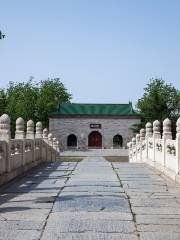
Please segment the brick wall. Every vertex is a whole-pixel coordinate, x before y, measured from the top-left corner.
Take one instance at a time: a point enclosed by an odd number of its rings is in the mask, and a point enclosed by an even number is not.
[[[88,135],[93,131],[99,131],[102,135],[102,146],[106,148],[111,148],[113,145],[113,138],[116,134],[120,134],[123,138],[123,146],[126,146],[127,142],[132,138],[133,134],[130,128],[133,124],[141,122],[140,121],[140,119],[134,119],[128,118],[130,119],[104,118],[73,118],[67,117],[69,118],[50,118],[49,125],[49,129],[52,134],[58,139],[64,148],[68,147],[67,146],[67,139],[68,135],[73,134],[77,136],[77,142],[78,148],[87,148],[88,144]],[[90,128],[90,124],[101,124],[101,129],[92,129]]]

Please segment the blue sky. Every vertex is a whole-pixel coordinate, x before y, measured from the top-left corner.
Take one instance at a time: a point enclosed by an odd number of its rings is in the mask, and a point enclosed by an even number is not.
[[[68,89],[73,95],[72,102],[125,103],[131,101],[134,103],[143,95],[143,89],[149,81],[150,78],[161,77],[168,83],[172,83],[176,88],[180,89],[180,1],[172,0],[32,0],[28,1],[22,0],[0,0],[0,29],[6,34],[6,38],[0,41],[0,87],[5,87],[9,81],[27,81],[31,75],[38,81],[48,78],[60,77],[62,81]]]

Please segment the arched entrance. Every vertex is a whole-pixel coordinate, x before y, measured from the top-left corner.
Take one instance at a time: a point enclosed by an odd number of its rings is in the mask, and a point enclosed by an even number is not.
[[[72,134],[68,136],[67,139],[67,146],[70,147],[77,147],[77,137],[73,134]]]
[[[88,137],[88,147],[93,147],[98,148],[102,147],[102,136],[98,131],[94,131],[90,133]]]
[[[114,136],[113,139],[113,146],[114,148],[118,148],[123,146],[123,139],[121,135],[118,134]]]

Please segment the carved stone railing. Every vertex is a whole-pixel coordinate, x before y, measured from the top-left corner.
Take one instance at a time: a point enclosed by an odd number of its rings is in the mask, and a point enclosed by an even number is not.
[[[48,133],[47,129],[42,130],[42,123],[37,121],[36,125],[36,129],[34,129],[34,123],[31,119],[27,123],[27,130],[25,134],[25,126],[23,118],[18,118],[16,121],[15,139],[11,139],[10,124],[10,119],[7,114],[3,114],[0,118],[0,185],[6,182],[43,162],[53,162],[57,160],[59,155],[59,143],[56,138],[53,138],[52,134]]]
[[[140,163],[144,162],[150,165],[159,170],[174,180],[180,183],[180,118],[176,122],[177,129],[176,140],[172,140],[171,122],[168,118],[163,121],[163,126],[162,137],[161,134],[161,123],[157,120],[153,122],[153,126],[150,122],[146,124],[146,131],[143,129],[140,130],[140,134],[136,134],[136,138],[132,138],[132,141],[128,143],[129,153],[129,161],[135,163]]]

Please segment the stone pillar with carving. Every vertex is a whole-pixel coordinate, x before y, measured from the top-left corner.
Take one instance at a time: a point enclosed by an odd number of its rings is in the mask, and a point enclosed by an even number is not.
[[[140,144],[141,146],[140,141],[140,134],[136,134],[136,161],[140,161],[140,154],[139,156],[140,148]]]
[[[153,134],[152,122],[151,124],[151,122],[147,122],[145,126],[146,128],[145,143],[146,153],[146,157],[145,157],[147,161],[148,159],[148,153],[149,155],[148,148],[149,150],[148,146],[149,138],[152,138]]]
[[[136,143],[136,139],[134,136],[132,139],[132,158],[133,162],[136,162],[137,160],[137,150]]]
[[[172,139],[171,124],[171,120],[167,118],[163,121],[163,131],[162,140],[162,144],[163,160],[163,168],[165,168],[166,164],[166,160],[167,150],[166,143],[167,139]]]
[[[60,143],[57,139],[56,144],[58,154],[60,151]]]
[[[127,144],[128,150],[129,160],[131,163],[132,159],[132,142],[128,142]]]
[[[140,131],[140,141],[143,142],[141,141],[145,140],[145,129],[143,127]]]
[[[136,134],[136,145],[138,145],[140,141],[140,134]]]
[[[132,146],[135,146],[136,144],[136,138],[134,136],[132,139]]]
[[[140,157],[140,161],[141,163],[143,159],[142,158],[142,144],[144,144],[145,137],[145,133],[146,133],[144,128],[143,127],[140,131],[140,137],[139,150]]]
[[[48,150],[48,152],[47,157],[48,161],[53,162],[54,160],[53,154],[54,155],[52,150],[51,148],[53,145],[53,138],[52,133],[49,133],[48,136],[47,145],[48,145],[47,149],[51,149],[50,151]]]
[[[48,129],[46,128],[44,129],[43,130],[43,138],[46,142],[48,139]]]
[[[180,117],[179,117],[176,123],[176,146],[175,150],[176,158],[177,165],[176,172],[178,175],[180,172]]]
[[[157,120],[156,119],[153,123],[153,138],[158,139],[156,138],[161,138],[161,132],[160,134],[161,127],[161,123]]]
[[[10,118],[7,114],[3,114],[0,118],[0,141],[5,141],[6,143],[6,152],[4,153],[6,157],[5,167],[6,171],[6,172],[10,172],[11,170],[10,153],[9,145],[10,143],[11,138],[10,123]]]
[[[52,139],[53,147],[55,150],[57,146],[56,143],[57,145],[57,141],[56,137],[53,137]]]
[[[163,137],[161,138],[172,139],[171,123],[171,120],[167,118],[163,121]]]
[[[49,133],[48,136],[48,144],[51,146],[53,146],[53,138],[52,133]]]
[[[20,117],[16,120],[16,128],[15,135],[15,139],[24,139],[25,137],[25,131],[24,133],[25,126],[24,119]]]
[[[19,117],[16,121],[16,128],[15,135],[15,139],[21,139],[21,140],[25,139],[25,123],[23,118]],[[25,143],[23,140],[22,149],[22,164],[24,167],[25,163],[25,154],[24,156],[25,148]]]
[[[176,139],[179,138],[180,138],[180,117],[179,117],[176,123]]]
[[[45,128],[43,130],[42,139],[43,137],[42,150],[42,156],[44,160],[44,161],[48,161],[48,130],[49,129]]]
[[[0,140],[5,141],[8,143],[9,143],[11,138],[10,123],[10,118],[7,114],[3,114],[0,118]]]
[[[156,119],[153,123],[153,141],[152,145],[153,149],[153,165],[155,165],[156,161],[155,157],[155,153],[156,149],[155,142],[156,139],[161,139],[161,131],[160,133],[161,129],[161,123],[157,120]]]
[[[145,137],[148,138],[148,137],[152,137],[153,135],[152,125],[151,122],[147,122],[149,123],[146,123],[145,128],[146,126],[146,133]]]
[[[53,148],[55,151],[55,153],[53,161],[56,161],[56,159],[58,155],[58,149],[57,140],[54,136],[52,140],[53,144]]]
[[[37,139],[41,139],[43,135],[42,127],[42,123],[41,122],[37,122],[36,125],[36,131],[35,138]]]
[[[26,135],[26,139],[34,139],[34,122],[31,120],[30,119],[27,123],[27,130]]]

